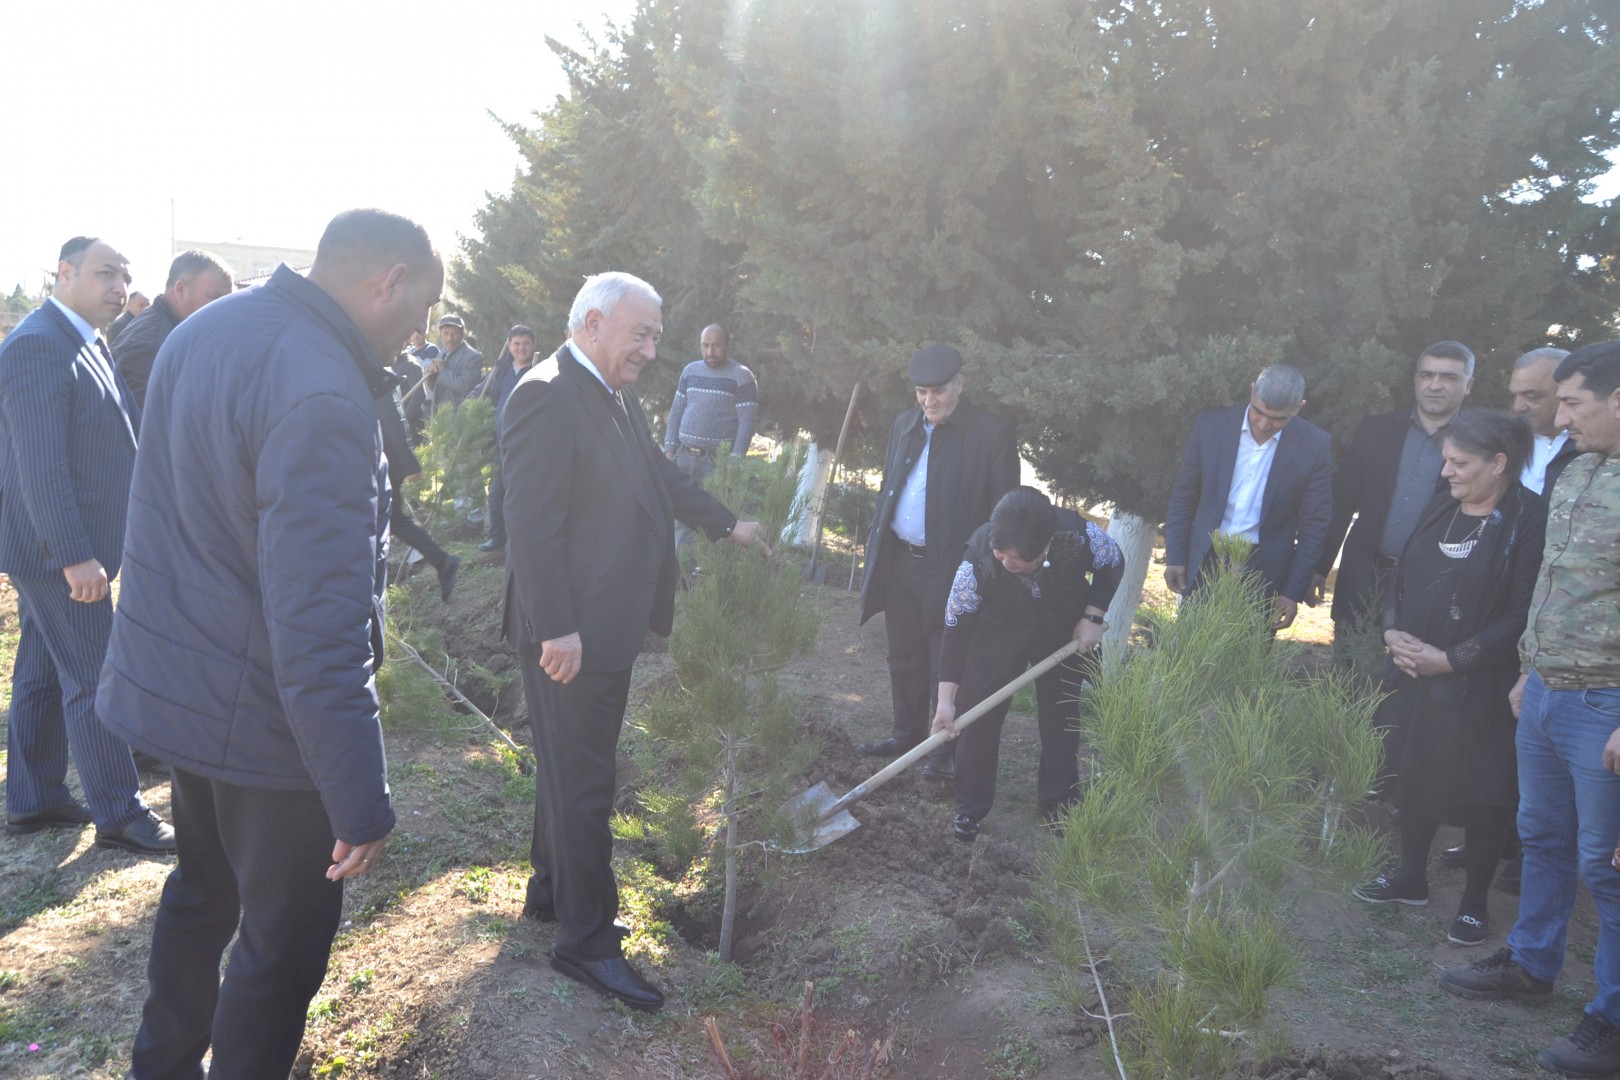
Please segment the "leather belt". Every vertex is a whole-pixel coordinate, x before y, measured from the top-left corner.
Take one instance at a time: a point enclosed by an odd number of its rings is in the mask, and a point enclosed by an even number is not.
[[[705,457],[713,455],[716,451],[712,448],[708,448],[698,447],[682,444],[680,448],[682,451],[695,456]]]
[[[903,551],[913,557],[922,558],[926,556],[926,546],[910,544],[896,536],[894,538],[899,550]]]

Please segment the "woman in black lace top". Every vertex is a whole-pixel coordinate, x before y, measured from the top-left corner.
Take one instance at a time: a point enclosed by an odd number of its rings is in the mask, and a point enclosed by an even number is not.
[[[1365,902],[1422,905],[1428,903],[1427,860],[1433,837],[1442,822],[1465,827],[1466,886],[1448,938],[1458,945],[1479,945],[1487,936],[1486,896],[1517,807],[1515,722],[1506,698],[1518,675],[1517,641],[1524,627],[1545,540],[1545,504],[1517,481],[1532,443],[1525,421],[1501,412],[1479,410],[1461,414],[1444,432],[1442,473],[1450,488],[1429,505],[1407,543],[1385,592],[1381,621],[1390,662],[1377,723],[1398,736],[1390,740],[1400,839],[1399,867],[1354,891]]]

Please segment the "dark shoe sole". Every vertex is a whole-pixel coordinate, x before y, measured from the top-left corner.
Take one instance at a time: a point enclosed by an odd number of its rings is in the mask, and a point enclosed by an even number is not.
[[[922,779],[940,783],[954,783],[954,772],[937,768],[933,766],[925,766],[921,771]]]
[[[170,857],[176,854],[176,847],[157,847],[146,845],[123,839],[109,838],[98,836],[93,845],[99,848],[122,850],[142,855],[158,857]]]
[[[8,821],[4,828],[6,834],[14,836],[24,836],[55,829],[81,829],[91,823],[87,822],[72,822],[63,821],[31,824],[14,824]]]
[[[1438,984],[1448,992],[1456,996],[1471,1000],[1496,1001],[1510,1000],[1530,1003],[1550,1001],[1553,995],[1551,987],[1545,991],[1521,990],[1500,990],[1496,989],[1482,990],[1459,986],[1441,979]]]
[[[610,999],[617,1001],[631,1009],[642,1012],[653,1013],[661,1010],[665,1002],[639,1002],[622,996],[603,987],[583,970],[572,963],[553,954],[550,958],[550,966],[559,973]]]
[[[1358,888],[1351,891],[1353,897],[1364,902],[1375,904],[1395,904],[1419,907],[1428,905],[1429,901],[1427,897],[1419,899],[1411,898],[1383,898],[1371,896]]]

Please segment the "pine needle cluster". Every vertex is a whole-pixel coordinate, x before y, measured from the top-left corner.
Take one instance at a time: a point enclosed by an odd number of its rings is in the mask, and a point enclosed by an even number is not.
[[[729,959],[740,848],[750,842],[784,841],[793,824],[770,811],[793,795],[793,783],[819,754],[819,745],[804,734],[796,703],[776,677],[781,666],[814,650],[819,627],[819,611],[803,591],[796,559],[785,549],[768,560],[733,543],[696,538],[696,564],[702,569],[682,598],[670,649],[677,677],[675,685],[654,693],[631,722],[667,749],[668,774],[641,795],[646,817],[640,827],[663,847],[666,859],[694,860],[711,834],[724,854],[725,898],[720,939],[721,959]],[[774,461],[725,462],[709,483],[710,490],[742,517],[762,521],[769,536],[777,536],[790,519],[802,447]]]
[[[1294,902],[1311,889],[1346,887],[1378,865],[1382,842],[1345,813],[1374,782],[1380,747],[1370,721],[1378,700],[1341,673],[1302,680],[1288,674],[1295,647],[1272,639],[1271,601],[1257,581],[1240,569],[1247,550],[1223,541],[1216,549],[1227,562],[1173,617],[1157,624],[1153,644],[1113,670],[1090,692],[1082,724],[1094,758],[1094,779],[1043,867],[1038,906],[1077,1005],[1090,998],[1098,959],[1089,946],[1101,936],[1109,941],[1115,970],[1133,985],[1116,1068],[1130,1076],[1223,1076],[1243,1040],[1259,1033],[1271,991],[1289,977],[1296,948],[1288,925]]]

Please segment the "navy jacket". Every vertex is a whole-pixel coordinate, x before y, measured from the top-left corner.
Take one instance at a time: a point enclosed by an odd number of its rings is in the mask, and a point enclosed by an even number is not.
[[[96,558],[112,578],[119,571],[124,541],[126,504],[140,423],[139,411],[111,364],[85,343],[69,319],[49,301],[25,318],[0,344],[0,571],[21,578],[62,580],[61,569]]]
[[[1297,416],[1281,430],[1263,493],[1258,542],[1249,563],[1278,592],[1294,601],[1304,601],[1327,535],[1332,508],[1331,442],[1328,433]],[[1212,545],[1211,534],[1218,530],[1224,517],[1235,466],[1247,403],[1199,413],[1184,447],[1165,522],[1165,565],[1186,567],[1189,588],[1193,588]]]
[[[282,265],[266,285],[223,298],[188,318],[169,336],[154,367],[144,445],[133,478],[124,580],[97,696],[97,715],[117,736],[187,772],[243,786],[319,791],[336,837],[355,845],[380,839],[394,826],[373,674],[380,659],[389,493],[374,399],[391,391],[393,381],[344,312],[319,287]]]

